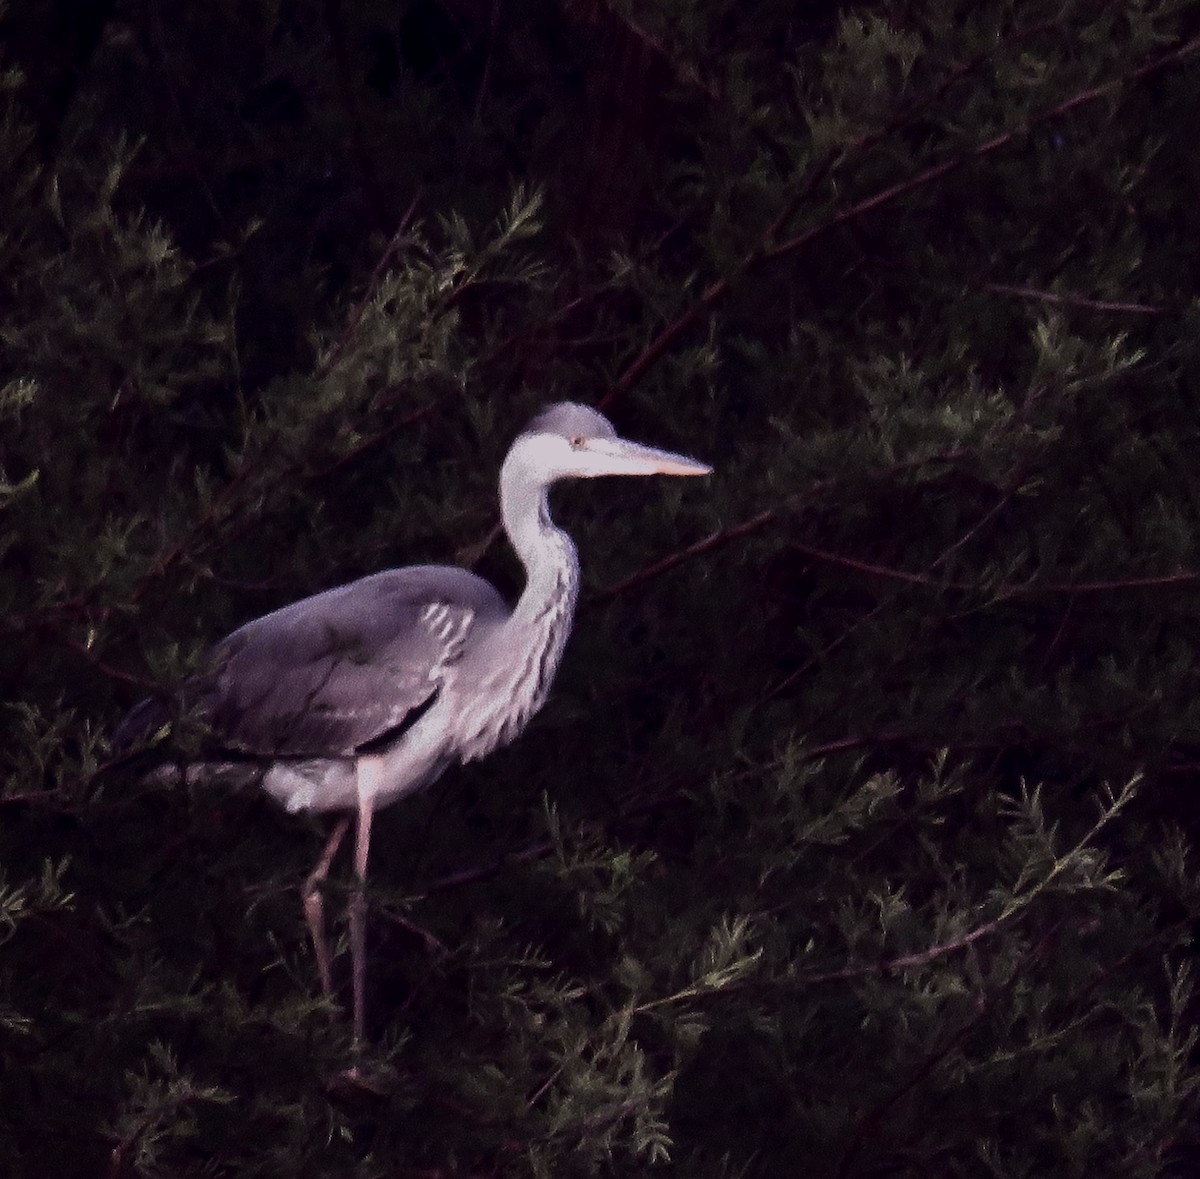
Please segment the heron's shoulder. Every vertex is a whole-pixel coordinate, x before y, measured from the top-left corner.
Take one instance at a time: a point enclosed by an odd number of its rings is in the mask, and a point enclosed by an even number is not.
[[[465,569],[453,566],[419,565],[378,572],[340,588],[349,596],[361,595],[366,598],[385,599],[420,606],[432,603],[466,607],[478,616],[507,616],[509,608],[502,596],[489,582]]]
[[[373,649],[397,636],[411,632],[422,611],[434,603],[467,615],[475,625],[501,621],[510,613],[504,600],[491,584],[462,568],[426,565],[382,571],[298,600],[244,624],[221,640],[213,650],[218,663],[254,651],[261,655],[280,647],[280,657],[293,662],[308,646],[321,656],[335,642],[367,642]]]

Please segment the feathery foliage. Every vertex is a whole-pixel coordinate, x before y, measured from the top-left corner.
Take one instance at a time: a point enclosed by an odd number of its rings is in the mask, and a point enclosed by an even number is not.
[[[408,0],[180,5],[61,2],[8,8],[0,73],[0,554],[0,758],[0,1173],[16,1176],[776,1176],[1175,1176],[1195,1165],[1200,1092],[1195,952],[1200,721],[1200,351],[1198,167],[1190,132],[1200,95],[1200,9],[1185,0],[888,0],[859,3]],[[371,889],[371,1089],[346,1085],[347,1021],[320,998],[297,895],[321,835],[252,793],[157,783],[108,739],[131,702],[187,673],[209,643],[252,615],[374,569],[429,560],[469,564],[514,595],[519,571],[496,537],[495,476],[508,441],[536,407],[561,398],[601,404],[628,433],[713,462],[706,487],[581,485],[556,492],[556,512],[579,538],[588,589],[553,701],[520,742],[377,817]],[[350,871],[340,864],[329,892],[340,910]]]

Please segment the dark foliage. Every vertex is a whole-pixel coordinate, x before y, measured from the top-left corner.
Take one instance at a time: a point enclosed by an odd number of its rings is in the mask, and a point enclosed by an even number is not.
[[[1184,1176],[1198,1151],[1196,775],[1200,764],[1200,304],[1199,6],[1186,0],[928,0],[924,2],[357,0],[57,3],[4,12],[0,209],[0,718],[0,1174],[16,1176],[632,1176],[656,1169],[688,1176]],[[252,794],[158,783],[108,739],[133,700],[188,673],[211,640],[278,604],[389,564],[466,562],[513,594],[518,570],[495,536],[494,479],[509,439],[539,404],[567,398],[603,405],[627,432],[713,462],[706,487],[583,485],[557,494],[557,513],[579,538],[589,588],[554,699],[518,744],[379,816],[372,864],[371,1089],[346,1085],[347,1020],[320,999],[297,896],[321,833]]]

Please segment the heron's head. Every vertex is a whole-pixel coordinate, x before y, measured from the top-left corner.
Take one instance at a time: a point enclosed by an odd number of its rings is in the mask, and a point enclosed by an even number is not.
[[[533,419],[514,443],[508,461],[518,463],[529,479],[546,484],[565,478],[587,478],[611,475],[639,476],[656,474],[694,476],[711,474],[712,467],[685,456],[620,438],[611,424],[602,414],[584,405],[565,402],[550,405]]]

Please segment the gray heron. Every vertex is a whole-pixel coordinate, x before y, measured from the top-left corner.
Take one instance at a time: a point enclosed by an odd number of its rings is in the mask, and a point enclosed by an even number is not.
[[[428,565],[382,571],[295,602],[242,625],[214,646],[197,675],[180,687],[173,705],[203,723],[210,746],[187,772],[188,779],[219,774],[233,761],[251,762],[264,790],[288,811],[336,812],[340,814],[303,889],[303,905],[324,994],[333,997],[331,959],[325,928],[323,885],[352,820],[356,822],[354,861],[355,886],[348,905],[352,961],[353,1043],[361,1046],[364,1030],[366,880],[373,812],[431,784],[450,764],[471,762],[512,741],[545,702],[572,625],[580,578],[576,547],[548,515],[548,487],[559,479],[606,476],[707,475],[712,468],[691,458],[622,439],[603,415],[583,405],[559,402],[540,412],[514,441],[502,465],[499,486],[503,527],[526,572],[525,588],[512,609],[490,583],[462,568]],[[172,715],[169,704],[153,697],[134,706],[114,736],[114,748],[125,748],[155,733]]]

